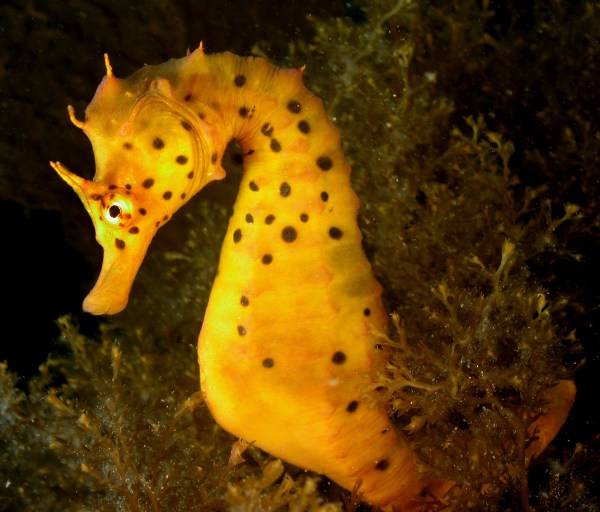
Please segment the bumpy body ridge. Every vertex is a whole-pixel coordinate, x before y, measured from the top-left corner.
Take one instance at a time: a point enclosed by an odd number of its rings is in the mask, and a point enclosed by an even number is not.
[[[221,259],[199,341],[199,357],[203,392],[216,420],[233,433],[292,463],[326,474],[349,489],[361,478],[361,489],[372,502],[384,504],[400,493],[405,482],[418,491],[412,456],[401,447],[384,411],[368,409],[358,390],[377,354],[369,328],[383,329],[387,319],[380,300],[381,287],[374,278],[361,248],[361,237],[356,221],[358,201],[350,186],[349,169],[341,152],[338,132],[326,117],[321,103],[301,85],[301,71],[276,70],[262,60],[240,59],[226,54],[218,65],[224,85],[220,107],[233,126],[233,136],[240,141],[244,155],[244,174],[222,250]],[[187,93],[203,104],[211,101],[192,89]]]
[[[115,79],[107,62],[107,74],[81,122],[70,109],[72,121],[86,132],[94,148],[97,170],[93,181],[84,180],[56,162],[53,167],[78,192],[94,223],[97,237],[105,252],[99,280],[84,302],[84,309],[95,314],[116,313],[126,306],[130,287],[152,237],[188,199],[210,181],[225,177],[220,162],[228,141],[238,139],[244,154],[244,173],[223,246],[198,345],[202,391],[216,421],[228,431],[291,463],[322,473],[350,490],[360,481],[360,490],[369,502],[383,506],[401,505],[404,510],[417,509],[428,484],[418,474],[415,457],[397,434],[383,409],[369,408],[359,392],[380,356],[371,330],[384,328],[387,318],[380,299],[381,289],[361,248],[361,235],[356,222],[358,200],[349,183],[350,170],[341,152],[339,134],[325,114],[322,103],[301,84],[301,71],[276,69],[262,59],[236,57],[228,53],[206,56],[201,48],[188,56],[156,66],[146,66],[125,80]]]

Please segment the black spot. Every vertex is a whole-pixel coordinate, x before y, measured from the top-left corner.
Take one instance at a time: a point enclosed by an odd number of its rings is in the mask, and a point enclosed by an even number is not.
[[[237,329],[240,336],[244,336],[246,334],[246,330],[243,326],[239,325],[238,325]]]
[[[271,214],[270,214],[265,217],[265,223],[268,225],[272,224],[274,222],[275,218],[275,216]]]
[[[270,143],[270,147],[273,152],[277,152],[281,151],[281,145],[278,140],[273,138]]]
[[[332,362],[339,365],[343,364],[346,360],[346,356],[344,352],[340,351],[336,351],[333,355],[332,358]]]
[[[181,193],[181,196],[180,194],[181,199],[185,199],[186,195],[186,193]]]
[[[247,215],[246,213],[245,219],[247,223],[253,223],[254,220],[252,215],[248,213]]]
[[[274,130],[272,125],[268,122],[265,122],[261,128],[261,132],[266,136],[271,136]]]
[[[389,467],[389,463],[388,460],[384,459],[381,459],[376,463],[375,468],[378,470],[382,470],[382,471],[388,468]]]
[[[118,187],[116,185],[112,184],[110,185],[109,185],[108,189],[110,190],[114,190]]]
[[[309,219],[309,218],[308,214],[304,213],[303,212],[300,216],[300,220],[303,222],[307,222]]]
[[[109,207],[109,211],[108,212],[110,217],[114,218],[113,219],[118,217],[121,213],[121,208],[117,205],[114,204]]]
[[[322,191],[321,194],[321,199],[323,202],[327,202],[329,197],[328,193],[326,191]]]
[[[341,230],[339,228],[335,227],[331,227],[329,230],[329,235],[332,239],[336,239],[337,240],[341,239],[343,234]]]
[[[172,195],[172,192],[170,191],[165,191],[167,192],[163,193],[163,197],[166,201],[167,200],[171,199]]]
[[[297,114],[301,111],[301,105],[298,101],[294,100],[292,100],[288,102],[287,107],[290,112]]]
[[[274,360],[271,358],[267,358],[262,361],[262,363],[263,367],[268,368],[272,368],[274,365]]]
[[[237,75],[234,80],[234,84],[238,87],[242,87],[246,82],[246,77],[243,75]]]
[[[192,179],[194,175],[194,173],[195,172],[191,171],[187,174],[187,178],[190,179]]]
[[[133,147],[131,143],[127,142],[126,141],[123,145],[123,148],[127,150],[133,149],[131,148]]]
[[[147,211],[145,208],[139,208],[139,213],[142,215],[146,215]]]
[[[176,162],[181,165],[183,165],[187,163],[188,159],[189,158],[183,155],[178,155],[176,158]]]
[[[273,262],[273,258],[271,254],[264,254],[261,260],[263,264],[268,265]]]
[[[148,178],[143,181],[142,186],[147,189],[152,187],[154,185],[155,181],[153,178]]]
[[[309,123],[305,120],[302,120],[298,122],[298,128],[302,133],[307,134],[310,132],[310,127]]]
[[[370,312],[370,308],[365,308],[363,311],[364,316],[368,317],[369,315],[370,317],[371,310]]]
[[[254,191],[258,191],[259,189],[258,185],[253,181],[252,180],[249,184],[249,186],[250,190]]]
[[[182,120],[181,123],[182,127],[187,131],[190,131],[192,129],[191,125],[187,122]]]
[[[190,93],[188,94],[184,97],[184,101],[186,102],[189,102],[192,98],[192,94]]]
[[[214,164],[216,163],[218,156],[217,152],[214,152],[211,156],[211,163]]]
[[[153,140],[153,147],[156,149],[162,149],[164,146],[165,145],[162,139],[158,137],[155,137]]]
[[[295,228],[291,226],[286,226],[282,231],[281,235],[283,240],[286,242],[290,243],[294,241],[297,237],[297,232]]]
[[[243,106],[239,108],[239,115],[244,118],[248,115],[248,108],[244,106]]]
[[[205,114],[203,112],[199,112],[198,115],[198,117],[202,120],[206,119],[205,118]]]
[[[291,191],[291,187],[287,182],[283,182],[280,186],[280,195],[283,197],[287,197],[290,195]]]
[[[169,219],[169,216],[168,215],[164,215],[162,220],[165,222]]]
[[[242,296],[240,300],[240,304],[245,307],[249,305],[249,300],[246,296]]]
[[[241,239],[242,238],[242,234],[241,229],[236,229],[233,234],[233,241],[236,243],[238,243]]]
[[[318,158],[316,162],[320,169],[324,170],[322,171],[327,171],[332,168],[333,164],[332,159],[326,156],[322,156]]]
[[[132,189],[132,185],[130,184],[126,184],[125,188],[128,190],[131,190]]]
[[[124,241],[117,238],[115,240],[115,244],[117,248],[121,250],[125,248],[125,244],[126,245]]]
[[[358,401],[354,400],[353,400],[347,405],[346,410],[349,413],[353,413],[357,410],[359,403]]]
[[[381,430],[381,434],[387,434],[389,431],[390,430],[389,427],[387,427]]]
[[[136,226],[134,226],[129,229],[129,233],[134,234],[140,233],[139,232],[139,228]]]

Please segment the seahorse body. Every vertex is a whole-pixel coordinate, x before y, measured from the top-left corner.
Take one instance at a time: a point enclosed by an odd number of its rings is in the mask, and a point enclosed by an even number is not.
[[[423,507],[418,498],[429,484],[418,476],[415,457],[395,431],[384,411],[367,407],[358,389],[380,357],[370,330],[384,328],[387,318],[380,299],[381,289],[361,248],[361,235],[356,222],[358,200],[349,183],[350,170],[341,152],[338,132],[326,116],[321,102],[302,86],[300,70],[278,70],[262,59],[237,57],[228,53],[205,56],[201,47],[191,55],[156,66],[146,66],[124,81],[114,77],[107,60],[107,74],[86,111],[85,123],[77,120],[70,108],[71,120],[85,131],[93,145],[97,169],[93,182],[82,179],[57,162],[52,166],[79,194],[95,225],[97,239],[105,251],[99,280],[84,302],[84,309],[95,314],[114,314],[126,306],[130,288],[152,237],[189,198],[211,181],[225,177],[220,162],[227,143],[235,137],[244,151],[244,174],[225,239],[198,346],[202,390],[213,416],[223,428],[294,464],[324,474],[350,490],[361,480],[360,490],[370,503],[390,507],[397,504],[407,510]]]

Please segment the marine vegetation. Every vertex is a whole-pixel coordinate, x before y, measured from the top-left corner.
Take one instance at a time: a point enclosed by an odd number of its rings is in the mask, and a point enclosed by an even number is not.
[[[294,68],[306,63],[306,86],[324,100],[327,113],[343,134],[342,145],[361,204],[359,219],[365,250],[383,290],[391,325],[373,332],[386,358],[360,389],[364,400],[385,409],[419,458],[422,476],[456,483],[446,496],[429,496],[431,510],[597,510],[598,453],[595,435],[583,432],[580,439],[557,439],[562,451],[536,452],[531,424],[548,410],[547,389],[586,372],[585,358],[591,350],[578,326],[590,322],[594,299],[574,280],[593,267],[585,257],[598,234],[598,163],[597,88],[584,88],[563,77],[577,75],[594,84],[598,76],[600,20],[592,5],[552,3],[552,12],[519,4],[461,1],[446,3],[401,1],[364,9],[367,22],[313,20],[316,36],[310,41],[294,41],[283,64]],[[22,510],[369,510],[361,501],[361,487],[346,492],[325,479],[274,459],[251,444],[234,439],[215,424],[199,392],[195,342],[216,267],[236,184],[234,179],[218,197],[207,194],[190,203],[158,235],[134,286],[127,310],[94,331],[81,327],[75,313],[58,319],[64,349],[52,354],[23,391],[6,363],[0,366],[0,473],[3,485],[0,508]],[[239,177],[240,150],[232,145],[223,167]],[[260,44],[252,50],[257,56],[269,50]],[[581,378],[578,391],[585,396],[587,381]],[[550,73],[559,79],[540,81]]]

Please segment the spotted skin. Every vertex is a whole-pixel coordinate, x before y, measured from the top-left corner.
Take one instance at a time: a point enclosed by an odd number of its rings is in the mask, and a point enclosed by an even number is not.
[[[90,137],[97,161],[94,181],[83,180],[58,162],[52,166],[78,193],[95,224],[97,239],[104,249],[104,260],[99,280],[84,302],[84,309],[95,314],[112,314],[124,309],[134,277],[153,236],[187,200],[211,181],[225,177],[219,161],[229,140],[236,138],[243,149],[244,173],[223,245],[219,265],[200,334],[198,346],[202,392],[215,420],[226,430],[293,464],[324,474],[349,490],[360,481],[364,499],[375,505],[413,510],[423,508],[419,501],[429,483],[419,477],[415,458],[382,410],[366,405],[359,387],[369,382],[367,374],[381,360],[372,331],[385,328],[387,317],[381,302],[381,289],[362,250],[356,219],[359,202],[349,183],[350,170],[341,152],[338,132],[326,116],[321,102],[302,85],[300,70],[275,69],[263,59],[238,57],[228,53],[205,56],[201,48],[188,56],[156,66],[146,66],[124,81],[114,77],[110,67],[81,123],[70,110],[72,121]],[[432,488],[445,486],[434,482]]]

